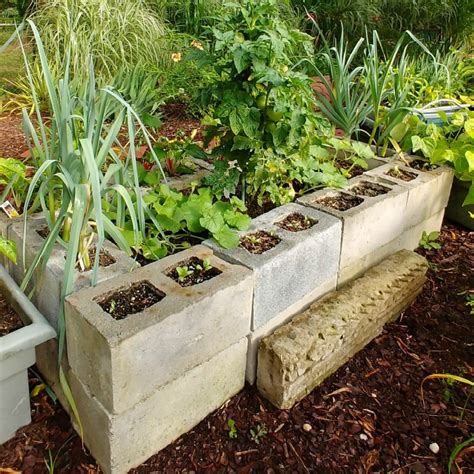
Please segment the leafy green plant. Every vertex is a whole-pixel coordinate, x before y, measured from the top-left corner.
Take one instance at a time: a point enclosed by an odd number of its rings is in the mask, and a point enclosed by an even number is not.
[[[212,155],[215,160],[215,171],[213,176],[206,181],[219,196],[228,196],[236,192],[239,186],[244,198],[246,190],[251,194],[259,194],[261,180],[255,176],[259,169],[272,162],[287,162],[287,157],[296,156],[303,161],[310,157],[310,147],[325,133],[331,133],[328,124],[315,110],[310,78],[297,70],[292,59],[294,50],[311,51],[310,37],[299,31],[288,27],[280,18],[278,3],[274,0],[266,0],[259,2],[244,0],[240,3],[227,3],[221,20],[212,29],[213,48],[209,51],[196,51],[195,55],[202,66],[208,68],[212,83],[202,94],[204,103],[210,107],[208,116],[204,117],[203,124],[207,126],[207,139],[217,143]],[[285,193],[279,200],[274,192],[269,198],[285,203],[288,199],[283,185],[275,184]]]
[[[193,270],[186,266],[180,267],[182,266],[177,266],[176,269],[178,276],[179,281],[184,281],[187,277],[192,275],[194,272]]]
[[[466,305],[470,310],[470,314],[473,315],[474,315],[474,294],[467,294],[466,297]]]
[[[268,434],[268,430],[265,424],[263,422],[262,424],[258,424],[255,428],[250,429],[250,433],[251,439],[254,442],[258,445],[264,437]]]
[[[229,428],[229,438],[233,439],[237,439],[238,435],[238,431],[235,425],[235,421],[231,418],[229,420],[228,418],[227,424]]]
[[[20,212],[24,202],[29,185],[30,180],[27,176],[27,168],[25,164],[19,160],[11,158],[0,158],[0,185],[4,187],[0,197],[0,203],[3,203],[7,199],[11,199],[16,210]]]
[[[429,160],[431,164],[436,166],[443,165],[451,166],[454,170],[456,177],[462,181],[466,181],[471,183],[468,193],[462,205],[474,204],[474,111],[456,112],[449,121],[446,115],[439,114],[445,123],[440,127],[433,123],[428,124],[413,115],[405,119],[403,133],[400,140],[402,149],[417,152]]]
[[[421,239],[419,243],[420,247],[426,250],[437,250],[441,248],[441,245],[436,241],[439,237],[439,232],[436,231],[430,232],[423,231]]]
[[[122,250],[131,253],[131,249],[122,232],[127,214],[136,242],[145,230],[145,220],[146,206],[140,194],[135,149],[136,123],[138,123],[143,137],[151,148],[151,143],[145,128],[134,111],[114,92],[107,89],[98,91],[95,82],[94,70],[90,64],[88,79],[78,96],[70,84],[69,69],[66,63],[64,75],[58,83],[53,80],[47,58],[39,32],[33,21],[28,21],[34,37],[49,96],[51,116],[47,126],[39,111],[34,83],[30,81],[36,113],[36,127],[26,111],[22,110],[25,134],[36,169],[30,184],[24,204],[24,233],[26,237],[29,213],[40,208],[47,222],[49,233],[27,272],[21,286],[22,290],[26,289],[35,271],[42,271],[55,245],[63,246],[66,250],[63,284],[61,288],[58,321],[59,348],[58,353],[59,375],[62,388],[80,425],[77,409],[61,364],[65,338],[64,313],[64,299],[71,293],[77,264],[86,269],[92,269],[92,284],[96,285],[99,268],[99,255],[106,236],[113,240]],[[120,146],[119,135],[124,126],[131,144],[123,161],[114,150],[114,145]],[[110,114],[111,102],[122,103],[122,110],[112,118]],[[95,239],[96,250],[94,262],[90,262],[89,249]],[[31,72],[26,60],[26,70],[31,81]],[[115,213],[106,215],[105,209],[112,209]],[[23,249],[24,255],[27,241],[25,237]]]
[[[14,241],[9,240],[4,237],[0,235],[0,254],[3,255],[12,261],[15,265],[17,261],[16,244]]]
[[[239,237],[235,229],[246,230],[250,224],[250,218],[245,214],[246,208],[242,201],[235,197],[226,202],[216,199],[209,188],[192,189],[186,194],[172,190],[166,185],[162,184],[151,190],[145,195],[144,200],[149,208],[145,236],[140,238],[139,243],[133,243],[133,234],[126,223],[124,234],[126,238],[130,238],[130,244],[147,258],[152,260],[156,260],[176,251],[190,246],[189,240],[202,240],[211,235],[223,248],[236,247],[239,243]]]

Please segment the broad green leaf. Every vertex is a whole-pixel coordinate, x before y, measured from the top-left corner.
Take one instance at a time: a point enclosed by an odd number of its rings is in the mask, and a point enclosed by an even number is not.
[[[470,138],[474,138],[474,119],[470,119],[465,122],[464,127],[466,132]]]
[[[474,152],[472,151],[466,151],[465,156],[468,163],[468,170],[470,173],[474,172]]]
[[[251,218],[247,215],[240,212],[237,212],[233,210],[227,210],[224,215],[225,220],[229,225],[238,229],[239,230],[247,230],[249,227],[251,222]]]
[[[9,240],[5,239],[4,237],[0,235],[0,253],[9,259],[14,263],[17,264],[16,242]]]
[[[217,232],[213,234],[214,239],[224,248],[229,249],[238,247],[240,241],[239,236],[235,231],[233,231],[226,226],[224,226]]]
[[[463,203],[463,206],[472,205],[474,205],[474,183],[472,183],[470,187],[467,195]]]
[[[200,224],[210,232],[214,234],[220,231],[225,225],[224,217],[222,215],[218,210],[212,208],[207,210],[203,216],[199,219]]]

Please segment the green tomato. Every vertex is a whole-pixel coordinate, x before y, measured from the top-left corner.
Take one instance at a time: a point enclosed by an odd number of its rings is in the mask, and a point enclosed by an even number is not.
[[[257,107],[261,110],[265,109],[266,105],[266,95],[264,94],[262,94],[257,97],[256,102]]]
[[[273,122],[277,122],[281,120],[283,117],[283,113],[281,112],[277,112],[271,107],[267,107],[266,112],[266,114],[269,120]]]
[[[275,132],[276,128],[276,123],[271,121],[265,124],[265,129],[268,133],[273,134]]]

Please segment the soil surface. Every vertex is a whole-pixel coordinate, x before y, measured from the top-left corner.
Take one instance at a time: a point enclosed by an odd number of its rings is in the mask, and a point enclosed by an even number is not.
[[[248,386],[222,407],[202,421],[197,427],[136,469],[132,473],[345,473],[446,473],[448,458],[453,448],[471,435],[474,425],[474,401],[467,388],[459,383],[451,384],[436,379],[423,383],[423,397],[420,388],[425,377],[434,373],[451,373],[474,379],[474,319],[466,305],[468,292],[474,288],[474,234],[452,225],[445,225],[439,239],[441,250],[419,251],[431,261],[427,281],[421,295],[395,323],[387,325],[383,333],[291,410],[279,411],[258,395],[256,389]],[[44,461],[51,454],[56,460],[56,473],[100,473],[93,459],[83,448],[64,411],[48,397],[37,376],[30,370],[30,388],[38,390],[32,398],[33,423],[19,430],[16,437],[0,447],[0,466],[9,473],[17,471],[27,474],[46,473]],[[474,472],[474,454],[466,452],[458,464],[465,474]],[[429,448],[434,442],[440,447],[436,454]],[[229,429],[229,419],[234,421],[236,432]]]
[[[211,266],[209,262],[204,261],[196,257],[191,257],[190,259],[180,262],[168,272],[166,275],[171,278],[183,287],[187,287],[195,285],[211,279],[222,273],[219,269]]]
[[[264,231],[257,231],[257,232],[245,235],[240,240],[240,246],[244,248],[251,253],[259,255],[275,247],[281,240],[280,238],[269,233]]]
[[[0,291],[0,337],[4,336],[20,328],[24,325],[22,321],[15,311],[7,301],[2,293]]]
[[[111,315],[114,319],[119,320],[126,318],[129,315],[141,312],[162,300],[166,295],[147,281],[139,281],[126,288],[121,289],[101,300],[97,302],[105,312]]]
[[[297,232],[301,231],[306,230],[314,226],[318,221],[311,218],[300,213],[294,213],[287,216],[282,220],[275,223],[278,227],[291,232]]]
[[[361,198],[344,193],[337,193],[336,195],[324,197],[317,200],[316,203],[325,207],[332,208],[341,211],[345,211],[357,206],[361,204],[364,201]]]
[[[23,132],[21,115],[17,114],[10,115],[5,115],[0,117],[0,157],[5,158],[13,158],[20,159],[25,158],[28,149]]]
[[[353,164],[352,161],[348,160],[336,160],[336,164],[335,162],[337,168],[342,170],[346,170],[346,171],[350,169],[349,178],[351,178],[362,175],[363,174],[365,170],[361,167]]]
[[[364,181],[349,189],[355,194],[361,196],[374,197],[388,193],[391,189],[385,186],[376,183],[372,183]]]
[[[396,169],[394,168],[389,171],[385,174],[391,177],[408,182],[413,180],[417,178],[418,175],[401,169]]]
[[[107,267],[117,262],[115,259],[110,253],[103,249],[101,249],[99,255],[99,266],[103,268]],[[88,249],[89,259],[91,264],[93,267],[96,256],[96,247],[94,246]],[[76,265],[76,269],[81,272],[90,270],[92,268],[82,269],[79,264]]]
[[[436,168],[436,166],[430,164],[430,162],[422,159],[417,159],[410,162],[409,161],[409,166],[414,169],[422,171],[428,171]]]

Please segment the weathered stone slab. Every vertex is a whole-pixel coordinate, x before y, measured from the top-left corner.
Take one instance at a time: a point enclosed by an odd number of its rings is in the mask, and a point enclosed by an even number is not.
[[[84,431],[84,441],[105,473],[110,474],[125,474],[132,468],[142,463],[196,425],[210,413],[218,408],[243,388],[245,380],[245,366],[247,346],[247,338],[241,340],[204,362],[188,371],[156,390],[146,399],[120,414],[110,414],[71,371],[69,381],[74,394]]]
[[[407,308],[422,289],[428,264],[425,259],[414,252],[402,250],[370,270],[362,277],[350,283],[343,288],[328,295],[262,341],[259,348],[257,374],[257,386],[260,392],[276,406],[283,409],[291,408],[294,403],[302,399],[326,378],[341,366],[381,332],[385,323],[394,319]]]
[[[66,333],[69,364],[77,377],[110,413],[120,413],[138,403],[162,386],[245,337],[250,330],[253,284],[253,273],[245,267],[230,264],[214,256],[209,247],[195,246],[130,273],[107,281],[94,287],[86,288],[69,296],[66,301]],[[146,281],[165,295],[163,299],[138,313],[129,315],[125,319],[117,320],[103,310],[97,301],[139,281]],[[191,258],[208,259],[213,269],[222,272],[211,279],[189,287],[183,287],[167,275],[169,269]]]
[[[315,294],[320,287],[319,296],[326,292],[328,285],[335,288],[340,255],[341,223],[338,219],[320,211],[295,204],[289,204],[275,209],[254,219],[249,230],[239,233],[243,236],[262,230],[277,237],[281,240],[276,246],[261,254],[253,254],[241,247],[227,250],[222,248],[212,239],[205,242],[218,255],[225,260],[243,265],[253,270],[255,277],[252,330],[259,328],[310,294]],[[311,228],[297,232],[292,232],[275,225],[293,213],[299,213],[317,222]]]

